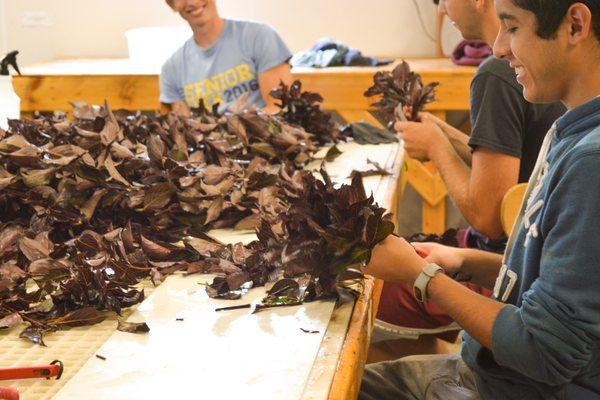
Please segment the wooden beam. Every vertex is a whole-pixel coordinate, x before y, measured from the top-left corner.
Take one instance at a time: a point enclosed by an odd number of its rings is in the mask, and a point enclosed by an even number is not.
[[[366,360],[374,319],[372,304],[374,280],[370,276],[365,279],[364,289],[355,304],[349,328],[339,360],[329,394],[328,400],[341,400],[356,399],[358,394]]]
[[[443,201],[433,206],[427,203],[428,202],[423,202],[422,217],[422,231],[425,233],[429,233],[442,234],[445,230],[446,205],[445,201]]]
[[[82,100],[90,104],[103,104],[107,99],[113,109],[156,110],[160,108],[159,100],[158,77],[150,75],[141,76],[123,75],[88,76],[79,76],[70,75],[66,76],[14,76],[13,83],[15,90],[21,99],[21,112],[68,110],[72,109],[68,102]]]
[[[81,100],[95,104],[108,100],[113,108],[125,108],[137,110],[159,110],[157,74],[135,73],[136,69],[123,60],[80,60],[68,60],[68,62],[49,63],[24,69],[25,75],[14,77],[15,90],[22,100],[22,111],[26,112],[70,109],[68,101]],[[364,98],[364,91],[373,83],[373,75],[379,70],[392,69],[393,65],[380,68],[358,67],[339,67],[322,69],[296,68],[292,71],[294,78],[302,80],[305,89],[318,92],[325,98],[324,107],[328,109],[343,110],[367,110],[374,99]],[[422,60],[407,60],[415,71],[420,73],[425,83],[436,81],[441,83],[436,92],[438,100],[427,107],[429,111],[469,110],[469,85],[476,68],[455,66],[446,59],[424,59]],[[69,73],[60,73],[63,69]]]
[[[423,200],[422,215],[422,231],[425,233],[442,233],[445,229],[446,208],[445,203],[447,192],[445,185],[440,175],[435,169],[432,163],[426,163],[424,164],[409,157],[405,157],[405,161],[407,165],[406,175],[405,179],[417,192]]]
[[[304,73],[300,72],[295,74],[294,78],[301,79],[304,88],[311,91],[317,91],[324,97],[323,107],[330,109],[354,109],[363,110],[368,109],[375,99],[364,97],[363,92],[373,84],[373,73],[363,73],[357,72],[353,74],[342,72],[338,73],[332,72],[321,75],[313,73]],[[431,71],[423,71],[421,74],[425,83],[434,82],[441,82],[436,91],[436,102],[427,105],[427,111],[436,111],[463,110],[468,109],[470,83],[472,76],[458,74],[452,75],[444,75]]]
[[[406,166],[406,179],[422,198],[426,202],[433,206],[434,206],[444,200],[447,195],[447,191],[441,177],[437,171],[431,169],[432,165],[431,163],[424,164],[407,156],[405,158]]]
[[[106,98],[114,108],[125,108],[137,110],[159,110],[158,76],[111,75],[81,76],[66,75],[68,76],[14,76],[15,90],[21,99],[21,111],[26,112],[56,110],[65,110],[70,108],[69,101],[83,100],[90,104],[102,104]],[[372,84],[372,75],[356,76],[345,74],[316,75],[312,74],[297,74],[294,78],[300,78],[307,90],[319,92],[325,99],[323,105],[325,109],[366,110],[375,99],[364,98],[363,93]],[[428,105],[428,111],[464,109],[465,105],[464,93],[461,93],[456,82],[448,80],[437,90],[438,102]],[[428,80],[436,79],[435,75]]]

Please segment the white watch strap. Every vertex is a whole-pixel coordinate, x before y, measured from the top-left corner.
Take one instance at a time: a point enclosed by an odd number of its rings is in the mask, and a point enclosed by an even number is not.
[[[424,267],[419,275],[415,281],[413,287],[413,292],[416,299],[421,302],[426,302],[428,298],[427,293],[427,287],[431,279],[438,273],[444,273],[444,269],[436,264],[431,263]]]

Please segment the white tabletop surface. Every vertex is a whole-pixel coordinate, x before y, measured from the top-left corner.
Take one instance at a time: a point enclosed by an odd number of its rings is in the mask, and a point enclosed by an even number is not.
[[[202,284],[210,281],[210,277],[196,275],[188,276],[174,275],[166,279],[138,308],[128,321],[145,321],[151,329],[148,334],[133,334],[116,331],[96,353],[107,359],[92,357],[54,398],[58,400],[77,399],[164,399],[168,398],[195,399],[276,399],[327,398],[330,385],[352,309],[347,306],[338,312],[343,316],[336,326],[331,324],[334,301],[319,301],[298,306],[272,309],[253,314],[248,309],[220,312],[214,312],[216,307],[258,302],[265,296],[265,287],[252,289],[239,300],[233,301],[209,299]],[[353,169],[368,170],[367,157],[389,168],[395,165],[400,148],[399,144],[362,146],[355,143],[338,144],[343,154],[326,167],[335,182],[345,182]],[[387,187],[386,178],[375,176],[363,179],[368,194],[373,192],[379,201],[385,201]],[[255,238],[254,233],[217,230],[210,233],[224,242],[248,242]],[[319,332],[306,334],[300,328]],[[317,162],[308,168],[318,167]]]

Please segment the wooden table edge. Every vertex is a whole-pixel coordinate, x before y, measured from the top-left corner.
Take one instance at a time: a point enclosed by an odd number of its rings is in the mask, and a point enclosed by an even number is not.
[[[355,399],[358,393],[366,361],[371,334],[372,307],[374,280],[372,277],[367,277],[364,282],[364,288],[361,294],[358,298],[354,306],[347,334],[341,351],[328,398],[330,400],[338,400]]]

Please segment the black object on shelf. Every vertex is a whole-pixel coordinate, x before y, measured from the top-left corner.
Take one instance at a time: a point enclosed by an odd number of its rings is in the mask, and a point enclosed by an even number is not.
[[[16,49],[15,51],[9,52],[0,62],[0,75],[9,75],[9,66],[12,66],[16,72],[20,75],[21,75],[20,71],[17,64],[16,57],[19,53]]]

